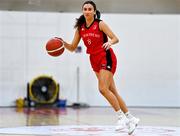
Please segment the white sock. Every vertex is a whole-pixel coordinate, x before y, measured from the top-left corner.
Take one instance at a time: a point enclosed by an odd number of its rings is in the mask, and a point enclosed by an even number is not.
[[[118,119],[121,119],[124,115],[124,114],[121,109],[117,111],[116,111]]]
[[[133,118],[133,116],[129,111],[125,113],[125,116],[129,119]]]

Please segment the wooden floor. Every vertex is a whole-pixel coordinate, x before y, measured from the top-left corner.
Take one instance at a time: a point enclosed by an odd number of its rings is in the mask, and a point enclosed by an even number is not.
[[[97,125],[102,126],[107,125],[111,126],[116,124],[116,115],[112,108],[108,107],[92,107],[88,108],[83,108],[79,109],[69,108],[0,108],[0,128],[18,127],[27,126],[57,126],[80,125]],[[130,112],[141,120],[139,125],[142,126],[151,126],[172,127],[180,127],[180,109],[174,108],[129,108]],[[5,136],[2,134],[0,134],[0,136]]]

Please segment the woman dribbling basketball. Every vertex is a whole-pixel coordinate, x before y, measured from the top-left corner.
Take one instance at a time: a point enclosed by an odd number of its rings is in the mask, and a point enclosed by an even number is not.
[[[113,77],[114,73],[115,73],[116,69],[117,62],[116,57],[111,47],[115,44],[119,42],[118,38],[116,36],[104,21],[100,20],[100,13],[96,8],[96,4],[92,1],[86,1],[82,6],[82,10],[83,14],[77,20],[75,26],[76,30],[75,33],[74,38],[71,44],[68,43],[64,41],[64,47],[70,51],[75,51],[81,38],[87,48],[87,54],[91,55],[90,56],[90,60],[92,68],[96,75],[98,80],[98,84],[100,92],[106,99],[117,113],[118,118],[116,130],[120,130],[126,128],[128,128],[128,134],[132,134],[138,124],[139,120],[140,119],[136,118],[130,114],[128,110],[126,105],[121,97],[118,93]],[[108,42],[108,38],[109,36],[110,40]]]

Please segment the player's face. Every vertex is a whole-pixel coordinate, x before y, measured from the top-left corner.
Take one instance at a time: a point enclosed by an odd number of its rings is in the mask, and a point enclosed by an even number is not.
[[[83,9],[83,14],[86,19],[94,19],[95,11],[94,12],[94,7],[90,4],[86,4],[84,5],[82,11]]]

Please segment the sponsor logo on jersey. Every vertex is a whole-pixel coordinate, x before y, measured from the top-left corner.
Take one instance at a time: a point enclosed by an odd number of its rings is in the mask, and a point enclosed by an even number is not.
[[[98,25],[94,25],[93,28],[93,30],[96,30],[97,26]]]
[[[107,69],[111,69],[111,66],[107,65]]]

